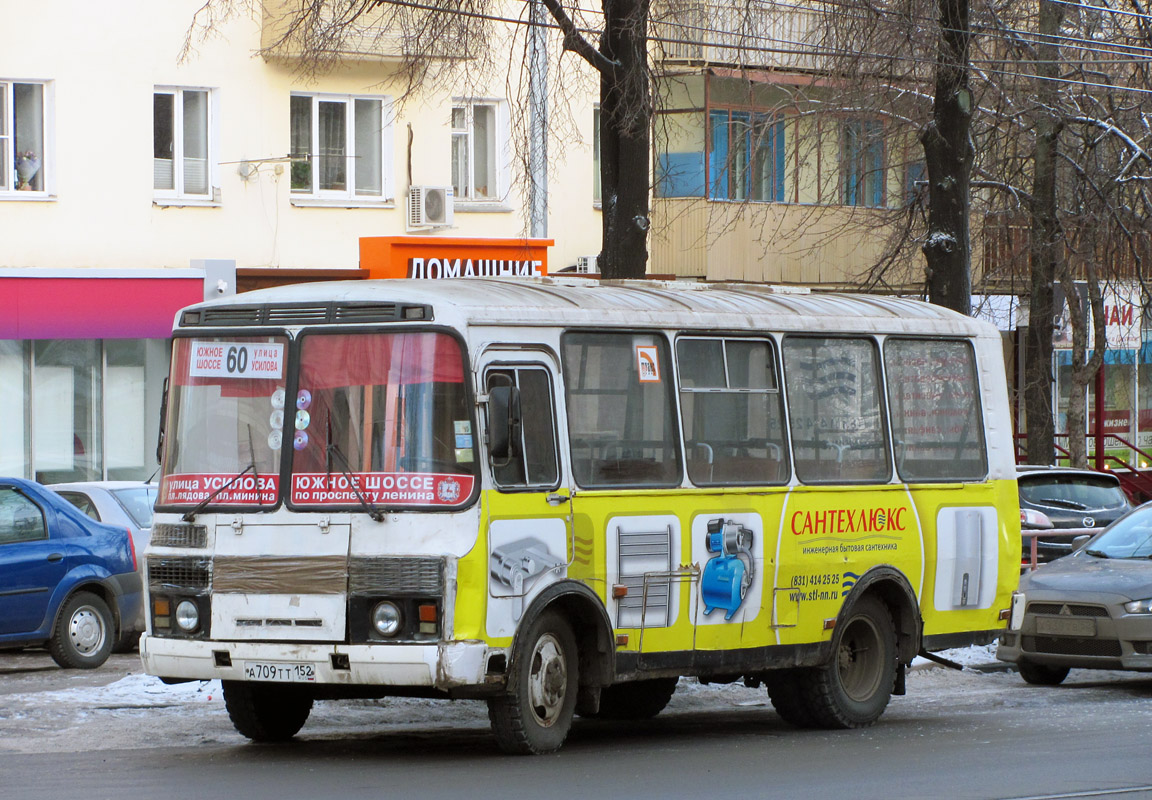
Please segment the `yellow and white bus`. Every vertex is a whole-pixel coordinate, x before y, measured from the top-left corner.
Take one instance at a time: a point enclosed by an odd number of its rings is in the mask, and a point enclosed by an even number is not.
[[[332,282],[264,290],[186,308],[177,317],[163,431],[163,477],[146,565],[150,620],[140,648],[146,671],[170,681],[219,678],[234,726],[254,741],[295,736],[318,698],[414,696],[486,700],[498,745],[508,752],[541,753],[560,748],[576,715],[605,718],[652,717],[668,703],[680,677],[764,686],[781,717],[799,726],[852,728],[877,721],[916,653],[990,640],[1003,629],[1019,570],[1019,515],[1000,336],[993,327],[922,302],[881,297],[775,293],[769,287],[542,279]]]

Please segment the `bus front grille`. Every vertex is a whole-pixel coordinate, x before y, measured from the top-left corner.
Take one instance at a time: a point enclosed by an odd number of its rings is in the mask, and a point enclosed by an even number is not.
[[[442,596],[444,587],[442,559],[414,557],[352,557],[349,567],[349,593],[355,595],[374,595],[378,594],[403,595]]]

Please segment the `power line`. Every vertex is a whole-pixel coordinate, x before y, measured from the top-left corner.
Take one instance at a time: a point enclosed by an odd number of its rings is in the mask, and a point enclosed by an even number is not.
[[[740,33],[738,44],[700,39],[681,39],[651,34],[647,41],[670,45],[680,45],[713,49],[723,49],[800,58],[821,59],[840,57],[850,57],[899,62],[919,66],[935,65],[935,59],[880,53],[863,53],[840,48],[820,47],[788,39],[774,38],[764,34]],[[525,27],[542,26],[558,32],[558,27],[552,23],[539,23],[521,19],[458,9],[451,9],[405,0],[381,0],[389,5]],[[1152,94],[1152,88],[1146,88],[1066,78],[1043,78],[1049,82],[1135,94]],[[1002,69],[987,69],[986,73],[1003,77],[1039,80],[1035,74]],[[716,34],[715,30],[685,23],[654,21],[655,26],[663,25],[706,34]],[[973,65],[1015,64],[1020,62],[1007,59],[977,59],[970,59]],[[1028,36],[1037,35],[1031,32],[997,29],[999,38],[1008,38],[1002,31]],[[1080,64],[1116,64],[1116,60],[1102,59],[1097,61],[1074,61]],[[600,34],[599,30],[577,27],[578,32],[585,36]],[[1066,42],[1091,42],[1093,51],[1098,49],[1099,43],[1062,37]],[[773,48],[744,42],[773,42],[782,46]],[[1131,49],[1152,54],[1152,48],[1138,48],[1132,45]],[[857,11],[849,3],[840,2],[838,5]],[[1125,60],[1121,63],[1140,63],[1140,60]],[[779,3],[778,7],[800,8]],[[830,0],[830,5],[837,5],[836,0]]]

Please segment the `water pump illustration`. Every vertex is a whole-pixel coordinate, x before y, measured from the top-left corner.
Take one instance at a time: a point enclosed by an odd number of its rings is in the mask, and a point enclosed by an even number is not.
[[[716,554],[706,563],[701,580],[701,594],[705,607],[704,614],[708,615],[717,608],[726,610],[725,619],[730,620],[743,603],[754,578],[755,568],[753,553],[753,531],[735,521],[719,518],[708,521],[706,533],[707,552]]]

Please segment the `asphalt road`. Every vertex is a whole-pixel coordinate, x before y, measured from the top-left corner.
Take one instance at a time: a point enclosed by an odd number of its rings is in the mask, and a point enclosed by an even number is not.
[[[544,757],[503,757],[490,736],[483,704],[410,701],[320,703],[296,741],[278,746],[252,746],[232,730],[214,684],[167,688],[148,684],[133,656],[117,656],[100,671],[57,671],[43,654],[0,655],[0,798],[131,798],[272,800],[322,798],[649,798],[1152,798],[1152,760],[1148,756],[1152,719],[1152,678],[1124,673],[1074,671],[1062,688],[1029,687],[1015,673],[924,669],[909,674],[908,696],[895,698],[879,725],[859,732],[796,731],[776,717],[762,690],[682,683],[668,710],[655,720],[631,724],[578,721],[563,751]]]

